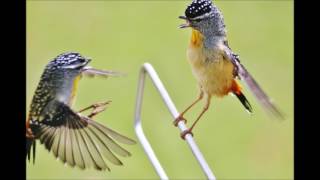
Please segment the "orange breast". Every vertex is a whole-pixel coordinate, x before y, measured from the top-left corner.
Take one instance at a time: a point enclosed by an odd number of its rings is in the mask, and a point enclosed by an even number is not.
[[[193,29],[190,42],[189,47],[187,51],[187,56],[192,68],[192,71],[198,83],[204,92],[210,95],[213,95],[221,97],[227,95],[231,91],[233,84],[234,77],[233,76],[233,71],[234,67],[232,63],[224,58],[223,55],[224,51],[223,47],[218,44],[210,49],[203,49],[203,42],[204,38],[202,34],[198,31]],[[236,87],[234,84],[234,90]]]

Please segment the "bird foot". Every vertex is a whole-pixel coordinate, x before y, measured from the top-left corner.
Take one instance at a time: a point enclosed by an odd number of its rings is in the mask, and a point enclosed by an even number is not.
[[[83,109],[79,111],[79,113],[85,111],[89,109],[93,109],[91,113],[87,116],[90,118],[91,118],[96,115],[100,113],[101,112],[102,112],[106,109],[106,105],[110,103],[112,101],[108,101],[104,102],[98,103],[93,104],[90,106]]]
[[[94,109],[98,108],[102,106],[104,107],[108,104],[112,102],[110,99],[109,101],[98,103],[93,104],[92,106]]]
[[[100,113],[101,112],[103,112],[106,108],[106,104],[100,106],[99,105],[94,107],[94,109],[92,111],[88,116],[90,118],[91,118],[96,115]]]
[[[184,141],[185,139],[185,137],[187,134],[191,134],[193,136],[192,130],[191,129],[187,129],[188,130],[184,130],[183,132],[181,132],[180,136]]]
[[[177,127],[179,122],[182,121],[184,121],[186,125],[187,121],[183,116],[179,115],[174,121],[173,123],[175,127],[176,126]]]

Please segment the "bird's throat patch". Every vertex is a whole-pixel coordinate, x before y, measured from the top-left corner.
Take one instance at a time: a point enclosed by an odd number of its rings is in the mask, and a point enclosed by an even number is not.
[[[74,79],[73,83],[71,95],[69,102],[69,105],[72,105],[74,101],[76,94],[76,93],[78,89],[78,85],[80,78],[81,80],[81,75],[79,75]]]
[[[202,45],[203,40],[203,36],[198,30],[192,29],[191,42],[190,42],[192,46],[199,47]]]

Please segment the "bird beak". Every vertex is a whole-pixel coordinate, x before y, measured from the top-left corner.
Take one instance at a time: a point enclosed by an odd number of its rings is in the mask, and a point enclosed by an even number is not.
[[[91,62],[91,58],[86,58],[86,61],[81,65],[79,66],[82,66],[82,72],[87,66],[88,68],[88,64]]]
[[[87,58],[86,61],[87,59],[87,63],[86,64],[90,63],[92,60],[91,58]]]
[[[187,20],[186,16],[179,16],[178,18],[185,20]]]
[[[177,17],[180,19],[186,20],[186,24],[183,24],[179,25],[179,28],[184,28],[191,27],[191,26],[187,18],[188,17],[182,16]]]
[[[86,58],[86,62],[84,62],[82,66],[84,67],[88,67],[86,66],[93,60],[90,58]]]

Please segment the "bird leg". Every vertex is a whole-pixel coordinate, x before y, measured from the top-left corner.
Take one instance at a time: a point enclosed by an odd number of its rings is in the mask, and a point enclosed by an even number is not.
[[[185,123],[187,122],[185,118],[183,116],[187,111],[202,99],[204,94],[202,90],[201,91],[197,99],[189,106],[174,120],[173,124],[176,126],[178,125],[178,124],[181,120],[185,121]]]
[[[206,104],[203,109],[201,113],[199,115],[196,120],[189,129],[186,130],[182,132],[180,136],[181,136],[181,138],[185,140],[185,136],[188,134],[191,134],[193,137],[193,135],[192,131],[195,126],[202,116],[208,109],[210,105],[211,96],[209,94],[206,101]]]
[[[33,139],[34,137],[34,136],[30,128],[27,128],[26,131],[26,137],[30,139]]]
[[[93,104],[87,107],[80,110],[79,113],[83,112],[90,109],[93,109],[91,113],[87,116],[90,118],[91,118],[96,115],[100,113],[101,112],[102,112],[106,109],[106,105],[110,103],[112,101],[105,101],[107,102],[97,103]]]
[[[26,124],[26,137],[30,139],[33,139],[34,137],[34,136],[29,124],[29,121],[27,121]]]

